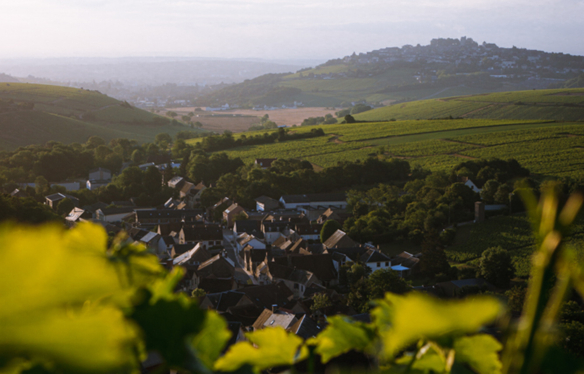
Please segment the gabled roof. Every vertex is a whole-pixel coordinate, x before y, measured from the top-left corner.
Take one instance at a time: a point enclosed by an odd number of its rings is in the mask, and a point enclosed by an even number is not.
[[[183,180],[184,178],[180,176],[175,176],[169,180],[168,183],[171,184],[175,184],[175,185]]]
[[[217,311],[225,312],[228,308],[236,306],[246,295],[240,292],[234,291],[228,291],[214,294],[207,294],[204,300],[208,301]],[[203,302],[200,303],[203,304]]]
[[[251,220],[247,219],[249,220],[239,220],[234,223],[234,230],[238,233],[242,233],[244,232],[248,234],[253,234],[255,230],[255,232],[261,232],[261,225],[260,221],[256,220]]]
[[[182,194],[188,194],[193,187],[194,189],[194,184],[190,182],[184,182],[184,183],[181,188],[180,191]]]
[[[377,250],[372,249],[368,249],[361,257],[361,262],[365,263],[380,262],[387,262],[392,260],[389,257]]]
[[[293,298],[293,292],[282,282],[278,282],[267,285],[254,286],[242,288],[238,291],[245,293],[248,297],[255,305],[266,308],[270,308],[274,305],[283,305]]]
[[[94,213],[99,209],[103,209],[107,207],[108,205],[108,204],[101,202],[96,202],[96,203],[89,205],[84,206],[81,208],[92,213]]]
[[[127,230],[129,237],[135,241],[137,241],[141,239],[151,231],[135,227],[131,228],[132,229]]]
[[[344,255],[354,262],[358,262],[361,261],[361,256],[366,253],[369,249],[364,247],[346,247],[344,248],[331,248],[327,249],[327,252],[333,255],[336,253],[339,253]],[[335,259],[337,258],[339,257],[335,257]]]
[[[134,207],[111,207],[113,208],[108,208],[98,209],[97,212],[101,212],[101,214],[105,215],[109,215],[126,214],[133,213],[135,209]]]
[[[235,212],[236,213],[243,211],[245,211],[245,209],[236,203],[235,203],[231,205],[226,209],[224,211],[225,213],[230,214]]]
[[[300,253],[301,249],[305,247],[307,244],[307,242],[303,239],[301,238],[294,242],[294,244],[288,248],[288,251],[292,253]]]
[[[229,259],[224,257],[220,254],[217,254],[201,264],[199,266],[196,271],[199,277],[203,278],[206,277],[219,278],[228,279],[233,278],[235,270],[234,263]]]
[[[81,219],[87,219],[87,220],[92,218],[92,216],[91,212],[86,211],[80,208],[75,208],[64,218],[67,220],[73,222],[75,222]]]
[[[193,249],[194,248],[193,244],[174,244],[171,250],[171,254],[172,258],[176,258],[181,255]],[[203,260],[205,261],[209,258],[207,258]]]
[[[45,197],[45,198],[51,201],[58,201],[67,198],[78,201],[78,198],[75,197],[67,194],[61,193],[56,193],[46,196]]]
[[[173,259],[173,265],[183,265],[189,263],[203,263],[211,258],[210,253],[201,246],[199,242],[193,248],[191,244],[191,249],[179,255]],[[173,251],[184,247],[182,246],[190,246],[188,245],[175,245]]]
[[[216,241],[223,240],[223,234],[221,226],[217,224],[196,224],[192,225],[184,225],[181,231],[183,232],[186,241],[204,241],[209,240]]]
[[[322,254],[318,255],[292,255],[284,257],[274,258],[275,263],[282,265],[293,267],[311,272],[321,281],[327,282],[336,279],[337,275],[336,271],[332,262],[332,256],[329,254]]]
[[[300,284],[307,285],[313,276],[311,272],[304,270],[288,267],[289,266],[280,265],[274,262],[270,262],[268,265],[270,273],[273,278],[285,280]]]
[[[149,243],[154,240],[157,238],[155,237],[160,237],[158,233],[154,232],[148,232],[147,234],[142,237],[139,241],[145,243]]]
[[[354,241],[342,230],[338,229],[335,233],[328,238],[324,243],[325,248],[332,248],[353,247],[358,247],[360,244]]]
[[[234,283],[233,279],[226,279],[208,278],[204,278],[200,280],[198,287],[202,289],[208,293],[215,293],[229,291],[233,289],[233,283]]]
[[[20,197],[22,198],[30,196],[25,192],[18,189],[14,189],[10,194],[10,196],[15,197]]]
[[[259,241],[263,243],[263,241],[258,239],[254,235],[250,235],[246,233],[244,233],[240,235],[236,240],[241,246],[245,246],[248,243],[255,239],[255,240]]]
[[[317,335],[321,332],[321,329],[316,322],[305,314],[296,322],[296,323],[287,329],[289,331],[306,340]]]
[[[282,312],[272,312],[271,310],[265,309],[252,326],[253,326],[254,330],[258,330],[262,329],[266,327],[274,327],[279,326],[285,329],[287,329],[296,323],[297,319],[295,315],[290,313]]]
[[[261,204],[273,206],[279,206],[279,201],[270,197],[263,195],[255,199],[255,201]]]

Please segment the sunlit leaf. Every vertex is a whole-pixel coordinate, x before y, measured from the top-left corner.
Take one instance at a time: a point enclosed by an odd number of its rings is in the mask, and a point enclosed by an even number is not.
[[[118,309],[103,307],[97,307],[86,310],[65,312],[57,309],[44,312],[38,312],[24,316],[4,319],[0,323],[0,355],[7,357],[14,356],[34,357],[43,360],[54,362],[56,366],[62,370],[74,372],[103,372],[128,370],[137,364],[134,352],[134,342],[137,336],[137,331],[127,321]]]
[[[347,320],[346,317],[336,316],[328,318],[328,325],[325,330],[307,342],[316,345],[316,351],[321,357],[324,364],[331,359],[351,350],[363,351],[372,344],[374,337],[374,333],[371,328],[362,323]]]
[[[502,368],[502,364],[499,358],[498,352],[502,349],[502,345],[492,336],[483,334],[478,335],[458,338],[453,345],[456,352],[456,361],[462,363],[467,363],[477,374],[489,374],[500,373]]]
[[[444,372],[447,365],[446,357],[444,355],[437,346],[431,344],[427,344],[415,355],[405,355],[396,360],[397,367],[394,367],[392,372],[423,373],[440,373]]]
[[[117,271],[107,257],[106,248],[107,237],[102,227],[84,223],[74,230],[65,231],[57,226],[30,227],[6,225],[0,227],[0,356],[9,359],[23,357],[50,362],[57,370],[83,372],[123,371],[136,365],[135,347],[137,336],[133,325],[114,307],[99,304],[105,299],[118,298],[128,294],[120,282]]]
[[[377,307],[373,309],[374,324],[377,326],[382,343],[381,359],[390,359],[401,349],[422,338],[435,338],[449,334],[457,334],[475,332],[483,325],[494,320],[501,310],[501,305],[496,299],[488,297],[479,297],[458,301],[443,301],[418,293],[411,293],[403,296],[388,293],[384,299],[378,301]]]
[[[66,231],[56,226],[45,226],[33,228],[7,225],[0,227],[0,319],[9,315],[16,315],[55,306],[95,299],[114,294],[122,291],[116,270],[108,260],[105,254],[105,247],[100,247],[106,240],[105,231],[87,223],[74,230]],[[82,237],[86,239],[84,244]]]
[[[219,358],[215,364],[215,370],[222,371],[234,371],[245,365],[251,365],[257,370],[263,370],[268,368],[287,365],[291,365],[306,358],[308,354],[308,350],[303,344],[303,340],[294,334],[288,333],[280,327],[268,328],[247,334],[248,342],[240,342],[232,346],[223,357]]]
[[[220,355],[226,344],[229,340],[231,336],[231,331],[227,329],[227,324],[225,320],[214,311],[207,311],[203,328],[195,337],[192,341],[192,346],[196,353],[198,358],[207,368],[212,369],[215,362]]]

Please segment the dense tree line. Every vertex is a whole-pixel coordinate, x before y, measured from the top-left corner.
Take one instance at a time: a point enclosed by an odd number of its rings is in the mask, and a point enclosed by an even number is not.
[[[50,222],[58,222],[64,219],[56,213],[48,206],[41,203],[30,197],[26,198],[14,197],[4,194],[0,194],[0,222],[7,221],[7,220],[20,223],[35,224]]]
[[[387,160],[380,160],[376,158],[369,158],[363,161],[341,162],[335,166],[326,168],[319,172],[314,171],[312,165],[307,161],[279,159],[275,161],[270,169],[263,169],[250,165],[241,166],[237,170],[221,176],[217,180],[215,187],[204,191],[202,199],[203,205],[208,206],[213,204],[223,196],[229,196],[243,206],[251,208],[255,206],[254,199],[262,195],[277,197],[287,194],[321,193],[337,191],[342,191],[352,186],[372,184],[406,180],[411,170],[408,161],[395,159]],[[189,175],[192,179],[199,180],[196,171],[190,168],[193,173]]]
[[[214,152],[247,145],[253,145],[268,144],[278,142],[324,136],[325,134],[321,128],[313,129],[309,132],[299,133],[291,132],[288,129],[280,128],[277,131],[255,135],[248,136],[244,134],[235,139],[230,131],[225,131],[222,135],[212,136],[207,136],[201,141],[195,144],[195,149],[204,151],[205,152]]]

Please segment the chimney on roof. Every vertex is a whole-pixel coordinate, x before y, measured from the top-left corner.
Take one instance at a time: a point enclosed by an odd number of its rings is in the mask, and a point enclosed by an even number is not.
[[[274,314],[278,312],[278,306],[277,304],[273,304],[271,308],[272,309],[272,313],[274,313]]]

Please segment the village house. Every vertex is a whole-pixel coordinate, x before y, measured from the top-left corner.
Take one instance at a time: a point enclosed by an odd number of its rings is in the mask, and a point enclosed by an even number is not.
[[[228,258],[222,254],[217,254],[199,265],[194,272],[191,285],[190,286],[191,289],[199,288],[200,284],[203,279],[210,279],[229,280],[233,282],[235,271],[235,264]]]
[[[105,168],[98,167],[98,168],[90,170],[89,173],[88,178],[86,182],[86,188],[90,190],[94,190],[99,187],[105,186],[111,182],[112,178],[112,174],[110,170]]]
[[[83,209],[75,207],[68,214],[65,218],[66,222],[69,227],[73,227],[76,224],[80,222],[91,221],[93,217],[92,213]]]
[[[321,284],[326,287],[333,286],[338,283],[338,275],[333,263],[331,254],[308,255],[304,254],[299,254],[297,255],[290,255],[282,257],[274,257],[273,262],[277,263],[277,264],[294,268],[308,271],[315,275],[319,282],[315,282]]]
[[[70,199],[73,203],[75,207],[79,207],[79,199],[73,196],[66,194],[60,193],[56,193],[46,196],[45,197],[45,204],[50,206],[52,209],[56,210],[58,204],[61,200],[66,199]]]
[[[141,226],[145,226],[146,227],[169,223],[178,223],[182,222],[187,223],[193,223],[197,221],[199,216],[203,213],[203,209],[189,209],[183,210],[161,209],[157,209],[155,210],[137,210],[135,213],[135,223]]]
[[[183,177],[179,176],[174,176],[174,177],[170,179],[167,183],[167,185],[171,188],[175,189],[177,188],[181,188],[185,181]]]
[[[187,207],[192,209],[194,206],[200,202],[200,197],[202,193],[207,187],[201,182],[195,186],[193,183],[185,181],[180,189],[179,194],[180,198],[184,199],[185,203],[186,203]]]
[[[280,204],[279,201],[270,197],[264,195],[255,199],[256,205],[256,210],[260,212],[265,212],[280,208]]]
[[[339,229],[334,233],[323,243],[324,249],[329,249],[346,248],[359,247],[360,244],[351,239],[344,231]]]
[[[246,210],[242,207],[236,203],[233,204],[223,211],[223,218],[226,222],[227,223],[227,227],[232,228],[235,221],[235,219],[238,215],[242,213],[245,214]]]
[[[259,159],[255,159],[254,164],[264,169],[267,169],[271,167],[273,162],[277,160],[277,158],[261,158]]]
[[[244,233],[236,238],[236,248],[238,253],[242,251],[244,247],[249,246],[256,249],[266,249],[266,244],[264,241],[257,238],[253,235],[248,234]]]
[[[288,195],[283,195],[280,199],[281,204],[287,209],[295,209],[301,206],[309,206],[314,208],[323,207],[331,207],[344,208],[347,206],[346,195],[343,193],[323,193],[319,194]]]
[[[294,267],[285,266],[271,261],[268,265],[269,272],[273,280],[278,281],[282,281],[287,287],[291,289],[295,297],[303,297],[306,289],[314,283],[320,284],[320,281],[316,278],[312,272]]]
[[[259,239],[264,239],[263,231],[262,233],[261,228],[261,222],[258,220],[253,220],[250,219],[246,220],[238,220],[234,222],[233,231],[235,236],[238,236],[244,233],[254,236]]]
[[[217,224],[208,224],[199,223],[195,224],[184,224],[179,233],[179,244],[185,244],[190,243],[194,244],[199,243],[206,249],[222,246],[223,239],[223,235],[221,226]]]
[[[112,207],[110,208],[102,208],[97,210],[96,213],[95,218],[100,221],[105,222],[120,222],[127,217],[133,217],[135,208],[133,207]]]

